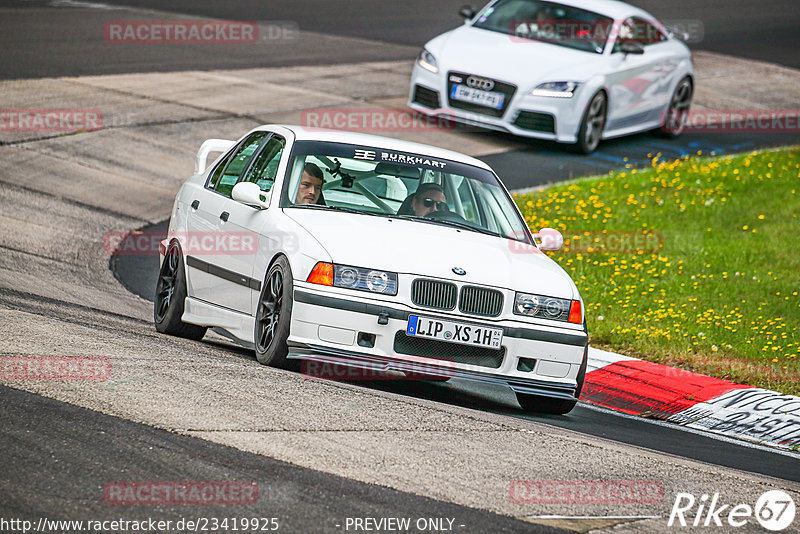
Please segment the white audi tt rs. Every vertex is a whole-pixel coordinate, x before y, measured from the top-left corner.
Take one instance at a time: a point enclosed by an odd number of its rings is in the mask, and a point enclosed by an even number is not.
[[[483,162],[458,153],[419,144],[368,135],[269,124],[255,129],[236,142],[210,139],[198,150],[195,173],[181,188],[175,201],[167,237],[161,244],[161,265],[154,307],[155,327],[161,332],[200,340],[210,326],[255,349],[259,363],[295,368],[323,362],[344,369],[376,370],[389,376],[444,380],[454,377],[510,386],[524,409],[565,414],[575,405],[587,367],[587,335],[581,298],[571,278],[541,250],[559,248],[563,240],[557,231],[545,228],[533,236],[511,197],[492,170]],[[224,153],[206,169],[206,159],[212,150]]]
[[[601,140],[658,128],[665,136],[674,137],[683,131],[694,89],[693,69],[689,49],[649,13],[625,3],[612,0],[494,0],[477,13],[470,8],[462,8],[465,25],[434,38],[425,45],[414,66],[410,86],[409,107],[421,113],[463,123],[525,136],[573,144],[578,151],[588,153],[596,149]]]

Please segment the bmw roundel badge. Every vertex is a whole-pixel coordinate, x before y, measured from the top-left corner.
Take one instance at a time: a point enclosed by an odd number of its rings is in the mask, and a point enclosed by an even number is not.
[[[466,271],[462,268],[458,267],[454,267],[452,270],[455,274],[459,275],[463,275],[462,276],[466,274]]]

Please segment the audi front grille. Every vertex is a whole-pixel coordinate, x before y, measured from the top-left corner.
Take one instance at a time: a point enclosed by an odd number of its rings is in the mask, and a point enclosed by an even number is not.
[[[517,88],[515,85],[489,78],[482,77],[465,73],[450,71],[448,74],[448,93],[447,97],[450,107],[496,117],[502,117],[509,105]],[[501,108],[497,109],[477,104],[462,101],[451,98],[453,87],[457,82],[453,79],[461,79],[463,84],[471,76],[493,81],[492,90],[504,94],[504,100]]]

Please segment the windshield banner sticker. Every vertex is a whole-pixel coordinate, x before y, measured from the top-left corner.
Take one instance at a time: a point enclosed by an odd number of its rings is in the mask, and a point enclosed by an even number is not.
[[[381,160],[391,162],[419,166],[425,166],[436,169],[443,169],[447,164],[446,162],[419,156],[390,152],[381,152]]]
[[[379,160],[383,161],[416,166],[423,166],[435,169],[443,169],[447,164],[446,162],[423,156],[414,155],[392,152],[385,152],[381,151]],[[364,149],[354,149],[354,154],[353,158],[357,159],[374,161],[378,159],[376,151]]]

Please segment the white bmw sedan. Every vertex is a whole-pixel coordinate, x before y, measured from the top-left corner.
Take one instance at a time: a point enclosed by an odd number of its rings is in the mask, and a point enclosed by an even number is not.
[[[389,376],[441,380],[455,377],[511,387],[526,410],[566,414],[576,403],[586,370],[588,344],[581,297],[569,276],[540,250],[559,248],[563,240],[557,230],[541,229],[538,243],[505,188],[487,164],[461,154],[424,145],[368,135],[269,124],[255,129],[236,142],[210,139],[198,150],[195,174],[181,187],[174,204],[167,238],[161,244],[161,265],[154,307],[155,326],[159,332],[200,340],[209,326],[254,349],[259,363],[287,368],[323,363],[351,369],[376,370]],[[206,159],[211,150],[225,152],[206,169]]]
[[[601,140],[658,128],[669,138],[682,132],[691,102],[694,86],[693,70],[689,48],[650,14],[631,5],[613,0],[494,0],[476,14],[471,8],[462,8],[465,25],[434,38],[425,45],[414,66],[410,86],[409,107],[421,113],[463,123],[525,136],[572,144],[579,152],[588,153],[596,149]]]

